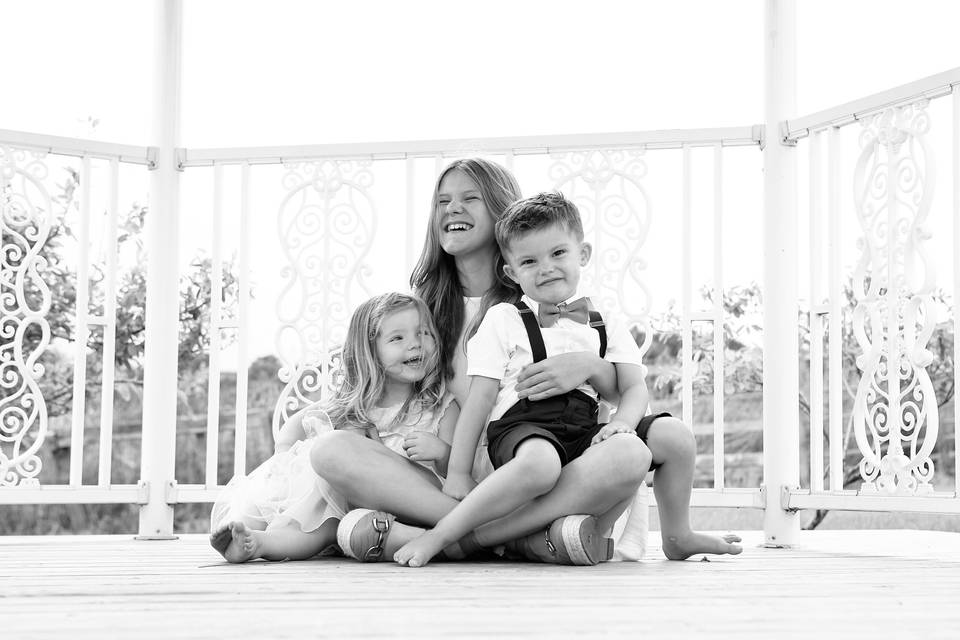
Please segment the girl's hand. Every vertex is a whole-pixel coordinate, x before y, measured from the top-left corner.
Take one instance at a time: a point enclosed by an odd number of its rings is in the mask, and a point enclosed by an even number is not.
[[[525,366],[518,375],[517,391],[520,398],[527,398],[536,401],[571,391],[587,380],[593,372],[596,364],[600,360],[598,355],[585,351],[561,354],[550,357],[540,362]]]
[[[604,441],[614,434],[619,433],[630,433],[636,435],[636,429],[626,423],[621,421],[614,420],[603,426],[599,432],[591,439],[591,446]]]
[[[450,474],[445,480],[443,486],[443,493],[452,497],[458,500],[462,500],[477,484],[469,474]]]
[[[449,454],[450,446],[435,435],[431,433],[423,431],[415,431],[406,437],[403,443],[403,447],[408,457],[412,460],[420,462],[444,460]]]

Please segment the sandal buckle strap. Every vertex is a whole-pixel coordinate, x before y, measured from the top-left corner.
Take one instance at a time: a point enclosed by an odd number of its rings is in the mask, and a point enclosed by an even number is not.
[[[372,526],[378,535],[376,543],[367,550],[363,556],[363,561],[376,561],[380,559],[383,554],[386,535],[389,530],[390,523],[388,519],[379,519],[375,517],[372,520]]]
[[[553,556],[557,556],[558,552],[555,546],[552,542],[549,535],[549,527],[544,530],[544,537],[546,545],[548,550]]]

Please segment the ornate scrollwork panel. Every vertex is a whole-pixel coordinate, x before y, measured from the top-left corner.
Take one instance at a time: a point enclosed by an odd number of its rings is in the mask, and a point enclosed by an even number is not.
[[[864,236],[859,242],[861,255],[854,274],[854,288],[857,300],[853,315],[854,333],[862,352],[856,362],[862,373],[854,403],[854,432],[862,457],[859,468],[863,481],[861,492],[912,495],[931,493],[934,468],[930,455],[937,440],[939,419],[935,393],[926,369],[934,355],[926,348],[935,326],[933,298],[935,271],[924,242],[931,236],[924,226],[929,213],[934,187],[934,157],[926,136],[930,123],[925,100],[915,104],[886,110],[864,121],[854,179],[854,196],[857,214]]]
[[[629,325],[638,326],[645,338],[640,350],[645,354],[652,340],[649,319],[651,296],[642,276],[647,264],[641,254],[651,223],[651,209],[649,196],[642,182],[648,172],[643,150],[612,150],[608,149],[554,154],[548,171],[554,187],[578,205],[583,220],[585,237],[593,246],[592,264],[583,273],[584,288],[593,294],[601,312],[616,307],[626,316]]]
[[[44,368],[38,361],[50,343],[51,333],[46,316],[51,306],[51,293],[41,276],[47,264],[40,252],[48,238],[52,223],[52,201],[42,182],[48,174],[43,155],[0,146],[0,232],[2,236],[0,253],[0,486],[37,486],[41,463],[38,452],[44,441],[48,427],[47,407],[38,383]]]
[[[365,259],[371,248],[376,232],[376,210],[369,191],[375,180],[370,161],[321,160],[287,165],[283,181],[285,195],[279,208],[278,233],[286,261],[280,272],[285,283],[278,296],[276,309],[279,322],[276,343],[283,365],[278,375],[286,385],[275,411],[273,425],[275,434],[285,419],[329,390],[353,306],[371,294],[366,282],[371,270]]]

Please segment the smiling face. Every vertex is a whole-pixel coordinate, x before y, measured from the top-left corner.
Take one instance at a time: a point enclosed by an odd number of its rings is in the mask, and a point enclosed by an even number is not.
[[[390,313],[383,318],[376,339],[376,354],[386,377],[388,383],[412,384],[423,379],[433,361],[432,357],[436,349],[435,340],[427,324],[422,321],[418,309],[413,306]]]
[[[494,233],[494,221],[488,210],[479,187],[473,180],[462,171],[455,169],[448,172],[441,181],[438,189],[436,218],[441,246],[446,253],[455,256],[464,256],[477,250],[489,250],[495,246]]]
[[[574,233],[559,225],[554,224],[529,231],[511,240],[505,252],[507,263],[504,268],[505,273],[520,286],[524,293],[536,302],[557,304],[571,297],[576,291],[580,279],[581,269],[588,263],[591,253],[591,247],[588,243],[579,241]]]

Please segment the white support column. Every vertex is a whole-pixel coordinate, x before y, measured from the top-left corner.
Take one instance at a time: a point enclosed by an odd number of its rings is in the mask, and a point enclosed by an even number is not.
[[[796,9],[794,0],[765,0],[765,115],[766,137],[764,152],[764,274],[763,297],[764,334],[763,379],[763,415],[764,485],[766,496],[764,527],[766,544],[770,546],[788,546],[795,543],[799,532],[798,513],[783,510],[780,497],[782,487],[799,487],[799,420],[798,397],[799,386],[798,321],[797,206],[796,147],[782,143],[780,123],[794,116],[796,61],[795,23]]]
[[[681,319],[680,323],[681,341],[681,388],[681,415],[684,423],[693,427],[693,353],[692,308],[693,279],[692,268],[692,200],[693,196],[691,147],[684,144],[682,152],[682,184],[681,245]],[[600,260],[594,262],[599,265]]]
[[[141,481],[148,484],[148,503],[140,508],[139,539],[168,539],[173,537],[173,507],[167,503],[167,487],[174,481],[177,395],[178,319],[178,235],[179,173],[175,165],[175,149],[179,143],[182,11],[182,0],[155,0],[154,84],[152,145],[158,147],[157,168],[151,173],[150,192],[150,207],[145,223],[147,257],[143,420]]]

